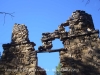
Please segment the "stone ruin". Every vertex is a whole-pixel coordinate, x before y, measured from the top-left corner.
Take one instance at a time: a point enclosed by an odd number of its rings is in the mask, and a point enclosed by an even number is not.
[[[30,42],[29,38],[28,37],[28,30],[26,26],[25,25],[15,24],[13,30],[12,34],[11,43],[5,44],[2,45],[4,50],[2,56],[1,55],[0,66],[0,75],[46,75],[46,74],[45,70],[38,66],[37,65],[37,60],[38,62],[37,55],[37,54],[34,48],[35,44],[36,45],[34,42]],[[39,72],[37,71],[36,73],[36,70],[42,70]]]
[[[13,30],[12,35],[12,39],[11,43],[5,44],[3,44],[3,49],[4,49],[3,53],[1,57],[0,64],[0,75],[46,75],[46,71],[42,68],[38,66],[38,60],[37,53],[48,52],[59,52],[60,57],[61,71],[62,75],[100,75],[100,45],[99,30],[95,30],[94,24],[93,23],[92,16],[84,11],[80,10],[75,10],[77,11],[73,12],[71,17],[64,23],[58,26],[58,29],[51,33],[47,32],[48,33],[42,33],[43,36],[41,40],[43,44],[43,45],[38,47],[38,51],[34,49],[35,43],[30,41],[28,37],[28,31],[26,26],[25,25],[15,24]],[[60,39],[61,40],[63,45],[64,45],[64,48],[52,50],[53,45],[52,42],[52,41],[56,39]],[[69,31],[67,32],[65,29],[66,25],[67,26],[69,27]],[[16,70],[18,71],[15,71]]]

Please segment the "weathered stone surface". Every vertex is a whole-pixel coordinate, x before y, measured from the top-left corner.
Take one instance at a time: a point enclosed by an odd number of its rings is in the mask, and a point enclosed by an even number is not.
[[[59,50],[57,51],[61,51],[59,53],[60,57],[61,69],[62,75],[100,75],[100,45],[99,30],[95,30],[92,18],[92,16],[84,11],[80,10],[75,10],[77,11],[73,12],[71,17],[64,23],[58,26],[58,29],[51,33],[47,32],[48,33],[42,33],[42,37],[43,36],[41,40],[43,44],[42,46],[39,46],[38,51],[35,51],[34,47],[35,45],[35,43],[30,41],[28,37],[28,31],[26,26],[25,25],[15,24],[13,29],[11,43],[5,44],[3,44],[3,49],[4,49],[0,62],[0,75],[46,75],[46,71],[42,68],[38,66],[37,62],[38,58],[37,57],[37,53],[43,52],[47,52],[51,51],[54,52],[50,49],[53,47],[52,42],[52,41],[56,39],[60,39],[61,40],[64,47],[63,51]],[[67,32],[66,33],[65,28],[67,25],[69,28],[69,32]]]
[[[35,43],[34,42],[30,42],[28,37],[28,30],[27,30],[27,27],[25,25],[16,24],[14,25],[13,32],[12,32],[12,40],[11,40],[11,43],[8,43],[8,44],[3,44],[3,49],[4,49],[2,56],[1,57],[0,65],[2,65],[2,66],[0,66],[0,75],[36,75],[37,72],[39,72],[38,75],[40,74],[41,75],[42,74],[42,75],[46,75],[46,72],[45,71],[42,71],[41,73],[39,71],[42,70],[42,68],[38,67],[38,64],[37,64],[38,62],[37,62],[37,53],[36,52],[35,49],[34,49]],[[39,71],[36,71],[37,68],[37,66]],[[45,74],[43,74],[44,72]]]
[[[65,47],[66,51],[61,51],[60,54],[60,62],[62,66],[62,75],[93,75],[97,74],[95,75],[100,75],[100,44],[99,31],[97,30],[95,30],[93,22],[91,15],[85,12],[86,11],[76,10],[77,11],[73,12],[71,17],[64,23],[62,23],[59,27],[58,25],[58,30],[56,30],[52,33],[43,33],[46,34],[44,38],[44,35],[41,40],[42,40],[43,43],[46,42],[52,41],[56,39],[56,38],[61,40],[64,45],[64,49]],[[67,27],[65,26],[69,26],[69,32],[66,32],[64,27]],[[47,50],[46,46],[43,50]],[[43,45],[44,46],[48,45],[47,44],[47,43]],[[54,34],[53,36],[51,35]],[[51,45],[50,43],[49,45]]]

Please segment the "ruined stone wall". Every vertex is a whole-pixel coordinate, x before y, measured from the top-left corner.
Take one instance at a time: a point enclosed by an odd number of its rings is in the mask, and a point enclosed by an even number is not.
[[[77,37],[71,37],[65,41],[64,40],[65,49],[66,47],[67,51],[61,51],[60,54],[60,61],[62,68],[61,66],[62,74],[63,75],[93,75],[97,74],[95,75],[100,75],[100,39],[98,37],[98,33],[93,33],[95,34],[88,35]]]
[[[64,47],[67,51],[61,51],[60,54],[60,59],[61,67],[62,75],[100,75],[100,44],[99,31],[97,30],[95,30],[92,19],[90,19],[88,18],[92,16],[88,14],[83,11],[75,11],[72,16],[72,17],[73,18],[66,22],[69,23],[70,32],[69,30],[68,35],[66,39],[63,39]]]
[[[62,25],[59,25],[57,30],[56,30],[52,33],[44,33],[42,34],[43,36],[41,40],[42,40],[43,45],[39,47],[39,49],[42,53],[42,51],[47,51],[52,48],[52,41],[56,39],[56,38],[61,40],[64,45],[64,49],[59,50],[60,57],[61,69],[62,75],[100,75],[100,44],[99,31],[97,30],[95,30],[92,18],[92,16],[84,11],[80,10],[76,10],[76,11],[72,13],[72,15],[66,22],[61,24]],[[66,25],[67,26],[69,27],[69,31],[67,33],[65,29]]]
[[[3,44],[3,49],[4,49],[2,57],[1,55],[0,66],[0,75],[46,75],[46,73],[44,69],[38,66],[38,62],[37,53],[46,52],[55,52],[59,51],[60,56],[61,70],[62,75],[100,75],[100,45],[99,30],[95,30],[94,24],[93,23],[92,16],[84,11],[78,10],[76,10],[76,11],[72,13],[72,15],[66,22],[59,25],[58,29],[56,30],[52,33],[42,33],[43,36],[41,40],[43,44],[42,46],[39,46],[37,51],[34,50],[35,43],[30,41],[28,37],[28,31],[26,26],[25,25],[15,24],[13,30],[12,34],[11,43],[5,44]],[[64,45],[64,48],[56,50],[51,50],[53,46],[52,41],[56,39],[60,39],[61,40],[63,45]],[[68,26],[69,28],[69,32],[66,32],[65,27]]]
[[[40,67],[39,67],[37,63],[38,63],[37,54],[34,48],[35,44],[34,42],[30,42],[29,38],[28,37],[28,30],[26,26],[25,25],[15,24],[13,30],[12,34],[11,43],[5,44],[3,44],[3,49],[4,49],[0,62],[0,75],[46,75],[45,71],[42,71],[44,70]],[[40,73],[39,70],[42,70]],[[39,71],[36,71],[37,70]]]

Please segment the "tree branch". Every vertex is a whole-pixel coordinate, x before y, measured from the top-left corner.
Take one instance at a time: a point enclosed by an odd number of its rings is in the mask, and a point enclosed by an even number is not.
[[[4,22],[3,26],[5,23],[5,19],[6,15],[10,15],[12,19],[13,16],[14,18],[13,13],[15,12],[12,13],[0,12],[0,14],[4,14]]]
[[[87,0],[85,6],[89,4],[90,2],[91,1],[93,0],[88,0]],[[100,11],[100,8],[97,10]],[[84,2],[84,0],[81,1]],[[99,0],[99,1],[100,1],[100,0]]]
[[[85,5],[89,4],[90,2],[90,0],[87,0],[86,4]]]

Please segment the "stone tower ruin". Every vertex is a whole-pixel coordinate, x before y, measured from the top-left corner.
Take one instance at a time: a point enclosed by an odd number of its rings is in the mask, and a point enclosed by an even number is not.
[[[36,45],[34,42],[30,42],[29,38],[28,37],[28,30],[26,26],[22,24],[23,25],[17,24],[15,24],[13,30],[12,34],[11,43],[5,44],[2,45],[4,50],[2,56],[1,55],[0,66],[0,75],[46,75],[46,74],[45,70],[38,66],[37,65],[37,61],[38,61],[37,57],[37,53],[34,48],[35,44]],[[40,70],[40,72],[38,71],[35,70]]]
[[[13,30],[12,35],[12,39],[11,43],[5,44],[3,44],[3,48],[4,50],[2,56],[0,60],[0,75],[46,75],[46,71],[42,68],[38,66],[38,60],[37,53],[48,52],[59,52],[61,68],[61,71],[62,75],[100,75],[100,45],[99,30],[95,30],[94,24],[93,23],[92,16],[84,11],[80,10],[77,10],[71,14],[73,15],[64,23],[58,26],[58,29],[51,33],[42,33],[43,36],[41,40],[43,44],[43,45],[38,47],[38,51],[34,49],[35,43],[30,41],[28,37],[28,31],[26,26],[25,25],[15,24]],[[61,40],[63,45],[64,45],[64,48],[58,49],[52,49],[53,46],[52,41],[56,39],[60,39]],[[66,25],[67,26],[69,27],[69,31],[67,32],[65,29]]]

